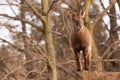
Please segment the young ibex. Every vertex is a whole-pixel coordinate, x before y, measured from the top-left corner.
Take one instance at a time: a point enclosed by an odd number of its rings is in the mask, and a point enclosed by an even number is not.
[[[91,52],[92,38],[90,33],[88,29],[85,27],[83,17],[84,19],[85,13],[81,11],[79,14],[73,12],[69,12],[69,14],[71,18],[73,26],[72,29],[73,27],[71,38],[71,45],[73,49],[75,56],[75,58],[77,66],[77,71],[81,71],[82,69],[82,65],[79,52],[82,51],[83,51],[83,56],[84,60],[85,64],[84,62],[85,68],[85,70],[89,70],[90,68],[91,56]]]

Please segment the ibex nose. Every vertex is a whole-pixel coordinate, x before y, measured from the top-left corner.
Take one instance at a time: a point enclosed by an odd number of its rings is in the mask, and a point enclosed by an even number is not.
[[[81,30],[82,26],[80,24],[77,26],[79,30],[80,28]]]

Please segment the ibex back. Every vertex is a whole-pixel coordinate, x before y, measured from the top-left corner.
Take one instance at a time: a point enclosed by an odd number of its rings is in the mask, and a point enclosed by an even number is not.
[[[83,51],[83,56],[84,60],[85,70],[89,70],[90,68],[91,56],[91,52],[92,38],[90,33],[89,30],[85,27],[83,19],[85,14],[81,12],[79,14],[72,12],[69,13],[72,20],[72,25],[73,23],[72,29],[73,27],[71,38],[71,45],[73,49],[75,56],[75,58],[77,66],[77,71],[81,71],[82,69],[82,65],[80,57],[80,53],[78,52]]]

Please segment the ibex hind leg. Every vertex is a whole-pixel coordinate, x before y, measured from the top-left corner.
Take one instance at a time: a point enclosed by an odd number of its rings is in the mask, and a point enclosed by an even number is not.
[[[91,58],[91,50],[88,48],[86,48],[83,52],[84,59],[85,63],[84,62],[85,68],[85,70],[90,70]]]

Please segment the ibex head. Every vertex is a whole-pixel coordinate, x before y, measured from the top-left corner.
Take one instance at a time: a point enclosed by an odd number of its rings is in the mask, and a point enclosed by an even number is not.
[[[80,11],[79,13],[75,12],[71,12],[70,10],[69,14],[70,18],[75,24],[79,29],[83,26],[81,25],[84,25],[84,20],[83,20],[85,16],[85,12],[82,11],[84,10]]]

